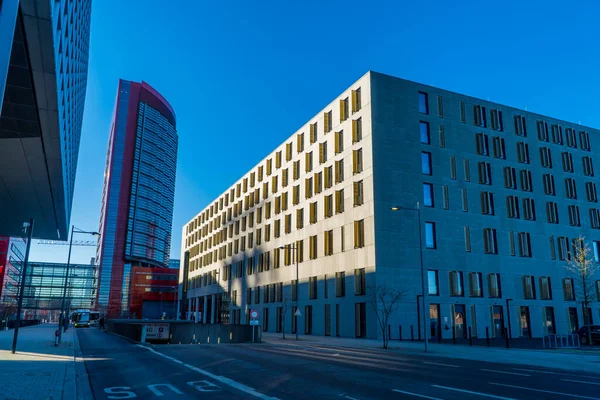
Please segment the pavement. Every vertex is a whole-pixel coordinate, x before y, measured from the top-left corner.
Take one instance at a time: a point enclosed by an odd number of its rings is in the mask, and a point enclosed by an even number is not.
[[[93,393],[96,399],[130,398],[163,399],[211,398],[216,400],[225,399],[341,399],[356,400],[379,399],[431,399],[435,400],[464,399],[600,399],[600,369],[598,365],[584,372],[509,361],[530,355],[517,350],[481,349],[478,356],[467,347],[447,346],[454,355],[458,354],[470,358],[449,357],[435,346],[426,354],[413,343],[403,348],[396,348],[397,343],[390,343],[393,349],[383,350],[376,341],[312,337],[302,337],[302,341],[282,340],[277,336],[265,334],[260,344],[140,345],[95,329],[85,330],[79,329],[78,334]],[[490,356],[489,350],[519,354],[507,356],[500,361]],[[577,356],[564,354],[572,359]],[[553,357],[559,353],[548,353]]]
[[[0,388],[0,399],[5,400],[28,399],[53,400],[89,399],[89,384],[83,364],[78,359],[79,346],[75,329],[71,327],[63,334],[62,343],[58,346],[54,346],[54,333],[57,328],[56,324],[42,324],[34,326],[20,328],[18,338],[16,355],[11,353],[14,330],[0,331]]]

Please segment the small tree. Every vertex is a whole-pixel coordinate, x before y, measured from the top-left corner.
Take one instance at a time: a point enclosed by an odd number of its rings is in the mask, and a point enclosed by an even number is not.
[[[382,333],[383,347],[385,350],[388,346],[389,338],[387,331],[389,320],[399,303],[404,299],[406,292],[402,289],[398,290],[390,287],[384,284],[384,285],[369,286],[367,293],[370,303],[376,315]]]
[[[584,324],[590,324],[586,317],[589,304],[594,301],[594,277],[598,269],[598,265],[594,260],[591,249],[584,241],[584,237],[580,236],[573,241],[573,250],[570,254],[570,258],[565,267],[571,274],[575,283],[574,293],[576,301],[580,302],[582,306],[582,311],[584,320]],[[591,329],[588,329],[588,336],[587,341],[591,344]]]
[[[285,321],[287,312],[292,309],[293,305],[290,294],[286,294],[282,296],[282,299],[279,305],[282,309],[282,338],[285,339]]]
[[[6,329],[7,328],[10,317],[14,315],[17,311],[17,307],[15,304],[6,302],[2,307],[0,312],[0,316],[1,320],[4,320],[4,329]]]

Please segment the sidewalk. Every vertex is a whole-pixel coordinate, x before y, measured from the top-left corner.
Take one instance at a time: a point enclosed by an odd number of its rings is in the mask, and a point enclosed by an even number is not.
[[[424,342],[397,341],[389,341],[389,350],[382,350],[382,340],[329,337],[300,335],[299,345],[305,344],[366,349],[379,349],[383,351],[389,351],[461,359],[523,365],[577,371],[596,372],[600,371],[600,353],[595,351],[559,350],[533,350],[479,347],[472,347],[460,345],[429,343],[428,352],[424,353]],[[262,337],[263,342],[275,344],[282,342],[281,334],[263,332]],[[285,343],[296,344],[295,335],[287,334]]]
[[[0,399],[16,400],[17,399],[66,400],[86,398],[86,394],[91,392],[82,360],[77,357],[80,353],[75,328],[71,327],[63,334],[62,343],[58,346],[54,346],[54,333],[57,328],[56,324],[44,324],[35,326],[20,328],[16,354],[11,353],[13,330],[0,331],[0,379],[3,383],[0,387]]]

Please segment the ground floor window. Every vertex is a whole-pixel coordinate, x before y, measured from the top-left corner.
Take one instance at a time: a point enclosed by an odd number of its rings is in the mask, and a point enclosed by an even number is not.
[[[358,338],[362,338],[366,337],[366,303],[355,303],[355,336]]]
[[[312,306],[308,305],[306,306],[305,307],[305,334],[312,334]]]
[[[324,332],[325,336],[330,336],[331,334],[331,308],[329,304],[326,304],[325,306],[324,319],[325,317],[324,326]]]

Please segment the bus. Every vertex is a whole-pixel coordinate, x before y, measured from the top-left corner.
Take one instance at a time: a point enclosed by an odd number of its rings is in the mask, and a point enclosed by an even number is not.
[[[77,310],[71,314],[71,319],[73,323],[75,328],[82,327],[90,327],[90,311],[88,310]]]

